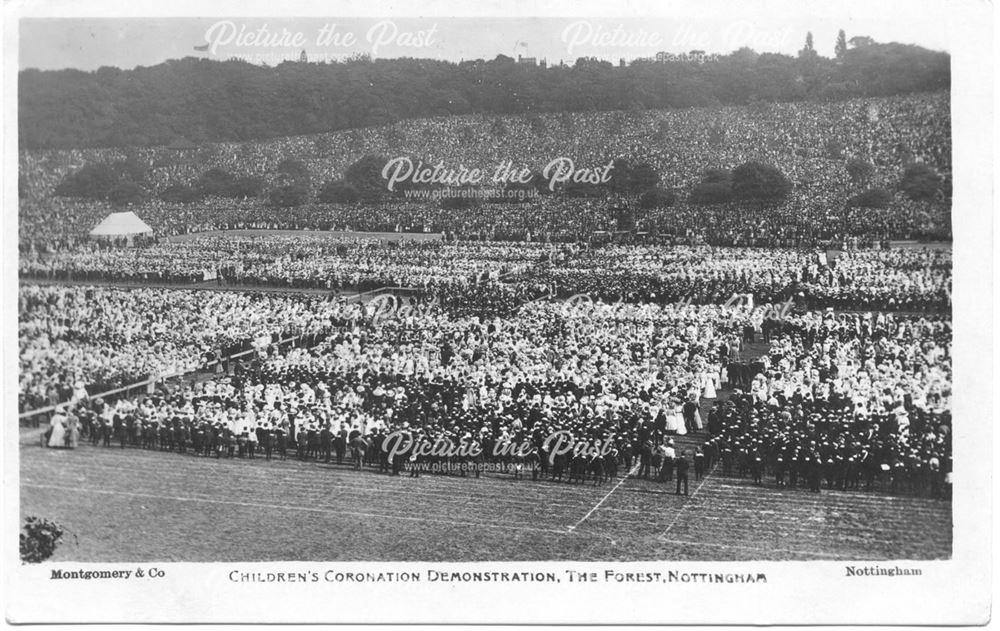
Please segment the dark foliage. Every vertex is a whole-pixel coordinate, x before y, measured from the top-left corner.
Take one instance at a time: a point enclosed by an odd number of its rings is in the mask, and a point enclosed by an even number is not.
[[[302,205],[308,200],[309,192],[308,188],[298,184],[287,184],[278,186],[272,189],[268,194],[268,203],[272,206],[280,208],[288,208]]]
[[[692,189],[689,195],[689,201],[694,204],[705,205],[726,203],[732,201],[733,197],[732,189],[731,185],[723,182],[701,182]]]
[[[128,70],[105,66],[93,72],[24,70],[19,73],[19,141],[23,148],[168,145],[183,137],[194,143],[253,140],[390,124],[402,119],[473,113],[492,115],[526,114],[534,133],[543,133],[534,116],[541,112],[646,109],[773,102],[814,98],[843,98],[946,89],[950,86],[950,55],[907,45],[871,43],[844,51],[837,62],[812,53],[804,57],[757,53],[745,47],[708,64],[679,60],[662,63],[639,59],[624,67],[583,58],[570,65],[543,67],[513,63],[509,57],[456,63],[425,59],[353,59],[341,63],[307,64],[288,62],[272,67],[243,62],[186,58]],[[490,132],[500,138],[508,131],[498,118]],[[724,141],[724,130],[711,131],[713,143]],[[616,123],[627,127],[627,116]]]
[[[236,180],[235,176],[220,168],[213,168],[204,172],[199,178],[196,183],[196,187],[202,195],[209,195],[225,197],[230,197]]]
[[[583,182],[574,182],[570,181],[565,183],[560,189],[556,188],[564,195],[575,198],[594,198],[602,196],[607,192],[602,186]]]
[[[212,168],[202,174],[196,182],[195,187],[202,196],[216,196],[230,198],[254,197],[259,196],[265,184],[260,178],[250,177],[237,177],[220,168]]]
[[[54,194],[58,196],[73,197],[96,200],[106,200],[108,193],[119,183],[119,177],[113,168],[106,164],[91,164],[69,174],[56,186]]]
[[[671,207],[677,200],[677,195],[671,190],[658,187],[648,190],[639,197],[639,207],[646,210],[650,209]]]
[[[115,185],[109,192],[107,198],[114,206],[125,206],[140,203],[145,199],[145,192],[143,188],[134,182],[124,181]]]
[[[180,184],[172,184],[161,190],[158,196],[161,200],[168,202],[189,204],[199,201],[202,197],[199,191],[193,187]]]
[[[346,169],[344,180],[354,186],[362,198],[368,200],[375,199],[385,196],[388,192],[382,173],[387,161],[384,157],[372,155],[364,156]]]
[[[291,182],[300,183],[307,186],[310,180],[310,174],[308,168],[302,161],[293,159],[285,159],[277,167],[277,173],[282,176],[282,179]]]
[[[852,158],[846,163],[845,167],[852,181],[856,183],[862,183],[868,180],[874,174],[874,167],[870,162],[857,158]]]
[[[23,562],[30,563],[38,563],[46,560],[52,556],[63,537],[64,533],[62,526],[48,520],[38,518],[30,515],[25,521],[24,531],[20,535],[20,557]]]
[[[442,197],[440,204],[443,209],[455,210],[456,209],[468,209],[478,205],[478,200],[472,196],[462,196],[458,195],[458,191],[469,191],[469,187],[460,187],[452,190],[457,195]]]
[[[256,197],[260,195],[264,188],[264,181],[256,177],[238,177],[233,182],[230,189],[229,197],[236,198],[247,198]]]
[[[317,200],[322,203],[357,203],[360,199],[360,194],[357,188],[353,185],[342,180],[327,182],[318,193]]]
[[[660,176],[650,164],[646,163],[641,163],[632,166],[629,173],[628,193],[631,195],[639,195],[654,188],[659,182]]]
[[[732,185],[733,174],[730,170],[712,168],[705,171],[701,181],[691,191],[689,195],[689,201],[695,204],[704,205],[725,203],[733,200]]]
[[[144,183],[146,176],[145,168],[135,160],[127,159],[114,162],[110,166],[121,181]]]
[[[765,203],[781,201],[792,191],[792,184],[780,170],[773,166],[755,162],[748,162],[738,167],[733,171],[732,182],[732,191],[734,199],[745,202]]]
[[[891,202],[893,197],[891,192],[884,188],[871,188],[847,199],[847,207],[873,208],[882,209],[888,208]]]
[[[629,196],[638,196],[656,186],[659,181],[659,175],[653,167],[647,163],[635,163],[623,158],[619,158],[613,161],[611,170],[609,174],[610,178],[606,188],[617,194]]]
[[[915,163],[906,167],[899,185],[900,189],[912,200],[919,200],[932,199],[942,191],[942,178],[930,167],[921,163]]]

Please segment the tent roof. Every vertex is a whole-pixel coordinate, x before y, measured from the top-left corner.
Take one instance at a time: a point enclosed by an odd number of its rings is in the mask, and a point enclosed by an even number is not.
[[[152,233],[152,228],[142,220],[132,211],[111,213],[90,232],[90,236],[121,236]]]

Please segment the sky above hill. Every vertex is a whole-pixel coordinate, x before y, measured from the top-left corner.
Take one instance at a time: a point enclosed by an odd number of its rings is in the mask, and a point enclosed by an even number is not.
[[[934,13],[925,11],[911,17],[877,12],[861,18],[855,14],[814,16],[794,15],[781,19],[736,9],[712,17],[679,15],[647,18],[583,17],[504,17],[492,18],[420,17],[366,18],[358,17],[260,18],[232,17],[190,18],[23,18],[19,25],[19,68],[94,70],[104,65],[128,69],[191,56],[220,60],[235,58],[271,65],[299,58],[304,49],[309,61],[340,60],[363,53],[375,58],[414,57],[448,60],[491,59],[500,54],[545,59],[551,65],[563,61],[570,64],[578,57],[596,57],[613,61],[650,57],[661,51],[676,54],[700,49],[707,54],[726,54],[747,45],[758,52],[794,54],[803,47],[807,31],[812,31],[817,53],[832,57],[838,29],[843,28],[849,38],[866,35],[879,42],[893,41],[949,51],[949,32]]]

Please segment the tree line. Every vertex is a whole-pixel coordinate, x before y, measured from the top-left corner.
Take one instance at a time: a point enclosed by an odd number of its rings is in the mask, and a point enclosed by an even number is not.
[[[471,114],[521,114],[734,105],[814,99],[835,100],[950,88],[950,55],[899,43],[876,43],[862,36],[846,41],[841,33],[834,58],[821,57],[813,48],[811,33],[797,56],[755,52],[747,47],[712,59],[637,60],[620,65],[585,57],[567,65],[524,65],[507,56],[459,62],[406,58],[373,60],[364,56],[333,63],[285,62],[273,68],[240,61],[216,61],[189,57],[131,70],[103,66],[96,71],[27,69],[19,73],[19,139],[21,148],[67,148],[168,145],[174,143],[237,142],[391,124],[402,119]]]
[[[156,192],[147,182],[142,167],[128,160],[88,164],[66,175],[53,192],[58,196],[109,202],[118,207],[145,203],[153,196],[170,203],[196,204],[208,197],[243,199],[261,198],[270,207],[287,208],[313,203],[331,204],[380,203],[393,199],[404,200],[414,189],[432,190],[435,185],[406,181],[397,183],[393,192],[388,190],[382,171],[387,160],[385,156],[367,155],[352,164],[341,178],[314,184],[305,164],[300,160],[286,159],[277,166],[270,181],[254,176],[238,176],[217,167],[209,168],[190,184],[173,183]],[[667,208],[683,198],[693,205],[706,205],[735,203],[757,207],[780,203],[792,192],[793,184],[783,172],[773,165],[750,161],[733,169],[711,168],[703,173],[700,181],[685,192],[663,187],[658,174],[650,164],[620,158],[613,160],[608,183],[564,182],[553,189],[540,171],[533,172],[527,182],[508,182],[493,198],[446,196],[438,202],[445,208],[469,208],[482,201],[494,203],[521,203],[530,200],[530,196],[505,195],[510,189],[533,189],[535,196],[556,195],[573,198],[606,199],[610,206],[625,210]],[[951,183],[927,165],[912,162],[904,168],[895,187],[911,200],[928,200],[951,197]],[[859,158],[850,158],[843,165],[853,184],[863,190],[845,200],[847,207],[888,208],[894,193],[885,187],[864,188],[874,173],[874,165]]]

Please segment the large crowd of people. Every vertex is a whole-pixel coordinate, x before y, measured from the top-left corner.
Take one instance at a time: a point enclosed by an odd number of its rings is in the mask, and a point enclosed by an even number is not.
[[[672,303],[684,300],[696,304],[722,304],[736,296],[751,295],[756,302],[782,302],[790,299],[805,308],[835,307],[839,310],[932,311],[946,312],[950,310],[951,276],[951,251],[944,249],[851,250],[829,257],[826,251],[762,248],[745,249],[702,246],[609,246],[588,249],[560,265],[541,267],[532,271],[532,279],[551,287],[556,296],[566,297],[581,293],[611,301]]]
[[[948,492],[947,482],[951,467],[951,323],[947,318],[902,318],[884,314],[853,314],[836,316],[830,311],[789,318],[780,324],[780,332],[765,359],[766,370],[755,376],[749,388],[723,403],[716,403],[708,416],[709,440],[703,445],[706,453],[720,463],[723,475],[752,476],[757,485],[772,475],[776,486],[807,486],[814,491],[830,488],[871,490],[877,483],[888,484],[890,490],[941,497]]]
[[[430,164],[481,169],[491,176],[504,163],[540,171],[554,158],[570,157],[578,167],[594,168],[622,155],[653,166],[664,187],[680,191],[680,202],[668,208],[637,212],[638,228],[678,243],[708,243],[716,245],[801,247],[830,242],[870,245],[889,239],[950,240],[950,202],[946,199],[914,202],[897,192],[886,209],[848,207],[846,200],[870,185],[894,190],[905,164],[926,163],[947,179],[951,173],[950,109],[947,92],[821,103],[808,102],[634,112],[566,113],[527,118],[465,116],[406,121],[392,126],[259,142],[219,144],[190,149],[153,148],[21,151],[19,165],[25,188],[20,203],[21,241],[39,243],[83,235],[113,209],[108,203],[54,196],[54,190],[66,175],[87,164],[127,160],[142,169],[150,198],[133,208],[161,235],[240,227],[380,231],[450,232],[467,239],[567,241],[586,240],[595,231],[616,229],[616,221],[605,200],[551,195],[532,196],[523,203],[485,203],[469,208],[445,208],[442,203],[397,197],[374,203],[322,204],[311,201],[293,208],[273,208],[263,199],[210,197],[192,205],[160,201],[155,194],[172,184],[190,184],[210,168],[221,168],[234,175],[259,177],[270,185],[278,179],[277,166],[289,158],[304,163],[309,171],[313,195],[325,182],[343,177],[348,167],[365,155],[410,156]],[[698,206],[687,201],[687,193],[708,168],[731,169],[751,159],[774,164],[795,184],[788,200],[774,207]],[[852,182],[844,166],[849,156],[868,161],[875,171],[863,184]]]
[[[946,498],[951,469],[951,251],[945,246],[899,247],[893,240],[948,241],[951,236],[949,198],[913,202],[895,187],[905,165],[922,162],[947,179],[951,173],[949,100],[946,92],[882,98],[631,112],[568,113],[530,117],[445,117],[313,136],[201,147],[22,151],[20,155],[20,411],[54,408],[48,445],[88,441],[109,446],[168,450],[210,457],[346,460],[393,473],[429,466],[462,476],[492,470],[553,480],[600,482],[623,475],[670,481],[689,461],[673,442],[686,435],[696,478],[711,470],[779,486],[881,490]],[[635,230],[624,230],[613,200],[558,192],[528,197],[523,203],[449,204],[400,196],[350,205],[312,202],[323,183],[341,178],[354,162],[372,154],[492,171],[507,162],[539,171],[553,158],[570,156],[579,167],[599,166],[618,156],[649,165],[679,200],[668,208],[634,210]],[[87,164],[120,162],[138,165],[149,199],[131,208],[154,229],[155,238],[123,243],[90,241],[86,232],[114,209],[108,204],[53,195],[64,176]],[[212,167],[274,185],[283,161],[304,163],[311,189],[307,203],[279,210],[262,198],[207,197],[192,205],[159,200],[156,194],[171,185],[190,185]],[[786,202],[761,206],[693,204],[686,195],[708,169],[731,169],[752,159],[778,167],[794,184]],[[484,456],[398,453],[389,443],[401,434],[414,445],[476,445]],[[896,191],[884,209],[849,208],[846,199],[872,185]],[[852,157],[872,164],[866,182],[853,182],[844,165]],[[335,232],[423,233],[419,239],[321,234]],[[582,449],[559,454],[550,437],[561,436]],[[235,229],[261,231],[258,235],[192,234]],[[112,391],[147,381],[144,393]]]
[[[337,238],[307,235],[274,235],[247,237],[202,236],[181,242],[165,242],[147,247],[109,249],[92,242],[53,252],[30,252],[22,254],[19,271],[22,277],[53,280],[106,281],[165,281],[188,282],[216,277],[235,285],[262,285],[303,288],[368,290],[383,287],[430,288],[452,283],[468,284],[523,273],[537,263],[562,261],[573,248],[531,243],[485,242],[446,243],[440,240],[385,241],[375,238]]]
[[[22,412],[72,400],[84,399],[95,393],[161,376],[187,373],[203,365],[209,356],[228,355],[269,344],[283,337],[315,334],[336,326],[343,326],[360,310],[333,298],[139,288],[135,289],[23,285],[19,292],[20,382],[19,405]]]
[[[800,289],[813,305],[841,309],[851,309],[897,311],[934,311],[950,314],[951,302],[952,257],[950,250],[895,249],[886,251],[848,251],[839,256],[833,269],[816,279],[801,279]]]
[[[185,451],[218,457],[265,455],[283,457],[290,449],[298,458],[354,458],[396,473],[410,462],[387,443],[398,431],[420,444],[478,444],[484,458],[420,458],[420,463],[461,474],[491,466],[513,472],[526,463],[535,478],[596,480],[623,473],[663,480],[670,462],[663,454],[675,436],[696,432],[706,440],[697,454],[699,469],[721,462],[722,474],[774,475],[778,484],[813,485],[816,470],[841,488],[879,482],[886,491],[943,494],[944,483],[932,482],[950,471],[950,320],[942,317],[813,311],[775,320],[771,306],[669,305],[540,300],[526,303],[505,317],[455,315],[437,305],[407,312],[377,314],[358,305],[328,304],[345,327],[325,327],[313,346],[262,347],[254,361],[207,380],[185,381],[153,396],[110,401],[79,398],[67,411],[95,442]],[[770,352],[748,366],[741,354],[748,332],[769,326]],[[554,453],[552,435],[564,435],[575,444],[588,446],[588,457]],[[530,444],[530,451],[512,459],[506,445]],[[701,406],[715,400],[719,403],[702,419]],[[722,389],[736,389],[736,394],[723,403]]]
[[[116,282],[191,282],[212,279],[233,285],[367,291],[385,287],[404,287],[435,293],[501,279],[530,283],[535,296],[539,286],[560,297],[584,293],[596,298],[634,302],[721,304],[738,295],[751,295],[757,302],[779,302],[792,299],[806,308],[835,307],[842,310],[943,311],[950,309],[951,253],[946,249],[915,248],[884,250],[848,250],[828,259],[825,251],[803,249],[609,244],[594,246],[502,242],[384,241],[377,239],[307,236],[204,236],[181,242],[167,242],[136,248],[108,248],[89,242],[54,251],[21,253],[20,275],[29,279]]]

